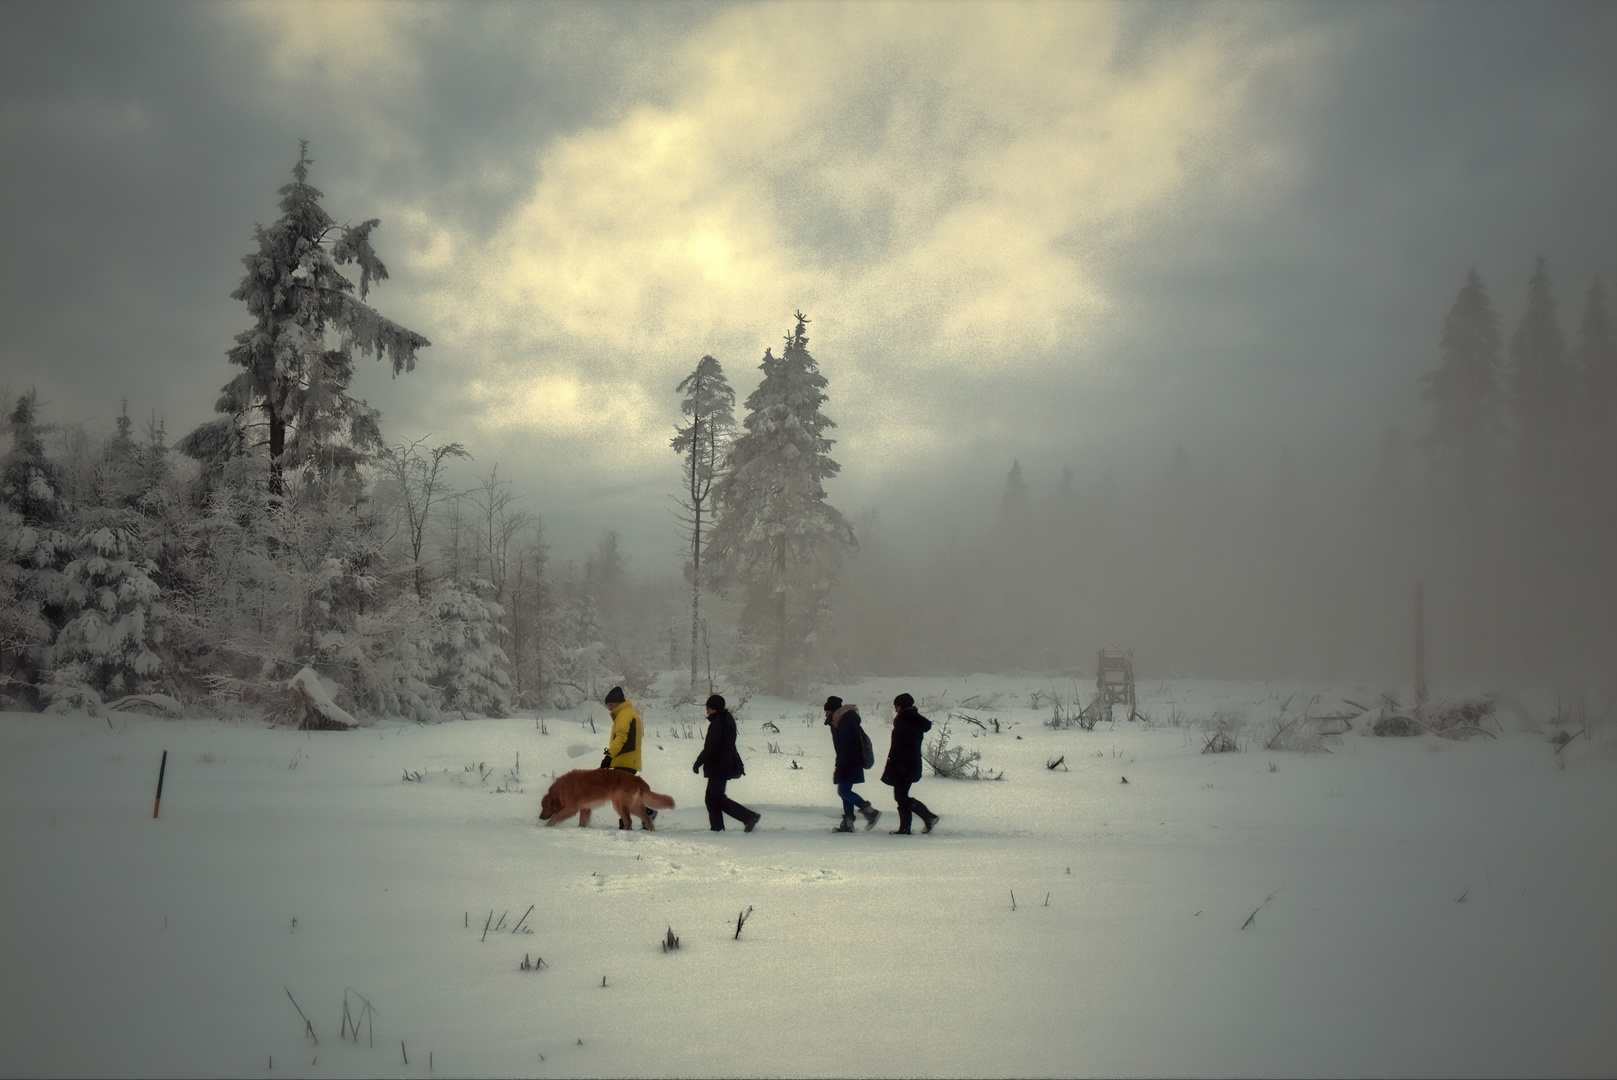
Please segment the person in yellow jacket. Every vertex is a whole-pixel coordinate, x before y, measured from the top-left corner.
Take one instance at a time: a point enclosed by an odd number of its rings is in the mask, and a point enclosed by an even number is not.
[[[612,717],[612,726],[608,744],[600,768],[613,768],[636,775],[642,767],[643,721],[633,704],[627,701],[621,686],[614,686],[606,695],[604,701]],[[654,819],[657,811],[647,807],[648,816]]]

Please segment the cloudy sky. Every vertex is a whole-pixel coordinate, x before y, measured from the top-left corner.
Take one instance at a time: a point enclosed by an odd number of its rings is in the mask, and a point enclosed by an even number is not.
[[[0,6],[0,388],[37,388],[49,419],[110,427],[125,396],[135,417],[159,414],[176,437],[210,416],[245,309],[231,299],[255,221],[268,223],[305,137],[327,209],[340,220],[382,219],[373,241],[393,274],[371,301],[433,342],[417,371],[396,380],[367,360],[355,388],[383,411],[386,436],[465,442],[476,463],[515,480],[565,558],[615,526],[640,571],[673,570],[675,386],[705,352],[719,358],[743,399],[758,381],[757,363],[803,309],[828,390],[843,471],[830,494],[847,513],[875,505],[901,531],[951,489],[953,511],[989,508],[1013,456],[1038,491],[1070,464],[1082,476],[1141,462],[1158,471],[1182,443],[1197,460],[1268,462],[1284,445],[1302,467],[1364,469],[1387,422],[1419,430],[1418,377],[1434,365],[1441,317],[1474,264],[1512,326],[1536,255],[1547,256],[1568,330],[1593,276],[1617,280],[1617,4],[797,4],[11,3]]]

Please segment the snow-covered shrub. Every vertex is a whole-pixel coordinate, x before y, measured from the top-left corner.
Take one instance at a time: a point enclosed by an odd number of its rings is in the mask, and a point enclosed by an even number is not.
[[[467,588],[443,587],[429,597],[434,607],[433,652],[438,662],[432,682],[441,692],[445,709],[498,717],[507,715],[510,707],[507,657],[496,640],[502,607]],[[488,590],[486,581],[477,585]]]
[[[981,760],[981,751],[970,750],[959,744],[951,745],[950,723],[946,719],[935,727],[933,737],[924,744],[922,752],[923,759],[937,777],[979,780],[1003,780],[1003,772],[984,771],[977,763]]]
[[[46,712],[57,714],[83,712],[93,716],[101,715],[102,696],[91,683],[90,665],[80,662],[69,662],[54,666],[40,689],[40,696]]]
[[[361,715],[397,716],[420,722],[440,720],[443,697],[432,681],[442,664],[436,650],[439,637],[435,602],[418,598],[413,591],[403,591],[383,608],[370,610],[356,617],[349,633],[328,633],[322,641],[322,657],[328,670],[340,671],[346,692]]]
[[[167,610],[152,576],[156,571],[156,564],[137,555],[133,534],[127,528],[104,526],[88,531],[73,543],[73,557],[61,571],[66,587],[64,622],[51,651],[55,669],[45,695],[58,702],[67,694],[81,694],[75,687],[84,686],[115,696],[158,690],[163,666],[159,652]]]
[[[1207,736],[1201,753],[1241,752],[1240,738],[1247,726],[1247,719],[1244,713],[1238,709],[1222,708],[1215,711],[1212,716],[1201,721],[1198,725]]]
[[[5,703],[21,700],[37,702],[36,684],[40,670],[48,665],[48,648],[54,640],[58,616],[67,596],[68,584],[59,567],[71,555],[71,539],[53,528],[27,525],[21,515],[0,505],[0,698]]]

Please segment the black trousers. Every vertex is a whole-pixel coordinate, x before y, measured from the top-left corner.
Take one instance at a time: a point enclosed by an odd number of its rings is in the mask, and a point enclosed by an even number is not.
[[[708,777],[704,801],[710,819],[710,831],[724,831],[723,815],[728,814],[736,820],[744,823],[752,818],[752,811],[727,796],[725,791],[729,778]]]
[[[919,814],[924,820],[932,815],[924,804],[909,795],[913,781],[893,785],[900,819],[900,828],[907,831],[911,828],[912,820],[912,814]]]

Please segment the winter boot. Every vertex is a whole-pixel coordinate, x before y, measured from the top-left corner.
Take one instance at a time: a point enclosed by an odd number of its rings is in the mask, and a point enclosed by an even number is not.
[[[868,803],[865,806],[860,808],[860,812],[866,819],[865,831],[869,831],[877,822],[882,812],[876,809]]]
[[[832,830],[834,833],[851,833],[853,830],[854,815],[844,814],[838,827]]]
[[[932,813],[925,813],[923,817],[924,824],[923,833],[930,833],[936,824],[940,819],[939,815]]]
[[[890,831],[890,835],[911,835],[912,829],[906,826],[901,826],[900,828]]]
[[[757,812],[753,812],[750,817],[746,822],[744,826],[744,832],[750,833],[761,819],[761,814]]]

